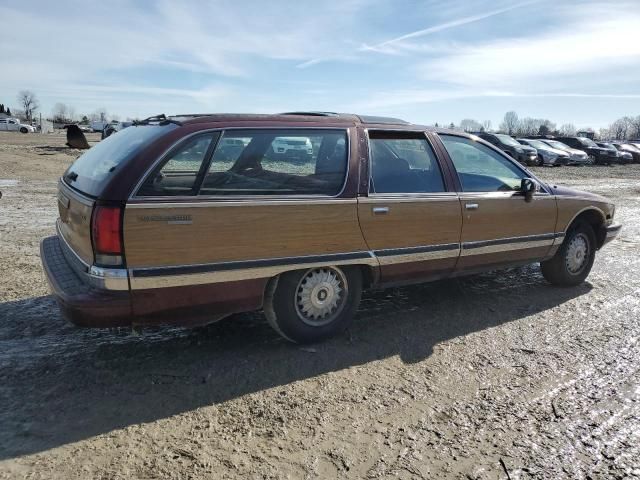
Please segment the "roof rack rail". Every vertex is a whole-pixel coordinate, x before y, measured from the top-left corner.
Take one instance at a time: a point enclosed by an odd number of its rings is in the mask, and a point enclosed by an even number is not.
[[[292,112],[284,112],[279,114],[282,115],[289,115],[310,116],[322,116],[324,117],[339,116],[339,114],[334,112],[314,111],[296,111]]]
[[[381,116],[369,115],[357,115],[363,123],[385,124],[394,125],[408,125],[411,123],[404,120],[392,117]]]
[[[153,122],[159,122],[160,125],[165,125],[171,123],[177,124],[178,125],[182,125],[182,123],[169,117],[166,117],[165,114],[160,114],[152,116],[145,119],[131,122],[133,126],[143,125],[147,125]]]

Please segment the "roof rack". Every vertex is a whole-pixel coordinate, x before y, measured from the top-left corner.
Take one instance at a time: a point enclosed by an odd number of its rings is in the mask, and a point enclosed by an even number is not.
[[[339,114],[334,112],[314,111],[296,111],[292,112],[284,112],[279,114],[282,115],[288,115],[309,116],[317,116],[328,117],[339,116]]]
[[[357,115],[363,123],[383,124],[398,125],[408,125],[411,123],[404,120],[392,117],[379,116],[367,115]]]

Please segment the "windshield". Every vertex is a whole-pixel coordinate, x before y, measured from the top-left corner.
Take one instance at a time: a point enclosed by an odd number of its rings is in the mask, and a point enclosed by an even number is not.
[[[621,146],[625,149],[624,150],[636,152],[640,152],[640,148],[638,148],[638,146],[631,144],[624,144]]]
[[[522,145],[514,139],[508,135],[503,134],[499,134],[495,136],[498,137],[502,143],[508,145],[521,147]]]
[[[579,142],[584,146],[589,147],[598,147],[598,146],[595,142],[588,138],[584,137],[576,137]]]
[[[548,149],[548,146],[543,143],[542,141],[538,140],[528,140],[528,139],[524,141],[530,146],[540,149]]]
[[[554,148],[560,149],[566,151],[570,151],[570,147],[558,141],[550,140],[545,140],[545,144],[546,143]]]
[[[111,135],[88,150],[73,163],[65,173],[63,177],[67,184],[80,191],[94,197],[98,197],[110,175],[115,171],[122,162],[127,160],[136,154],[160,136],[177,127],[174,123],[169,125],[149,125],[130,127]]]

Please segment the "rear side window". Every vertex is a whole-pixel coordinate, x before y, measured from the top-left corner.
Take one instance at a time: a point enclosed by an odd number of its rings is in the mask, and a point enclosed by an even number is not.
[[[187,196],[197,194],[197,186],[204,173],[203,169],[207,165],[203,165],[218,135],[209,133],[190,138],[183,143],[163,161],[145,181],[138,192],[138,196]]]
[[[65,173],[63,177],[65,182],[74,188],[93,197],[99,196],[110,177],[116,172],[119,166],[140,152],[155,140],[178,126],[174,124],[167,125],[154,125],[132,126],[106,138],[88,150],[73,163]]]
[[[240,130],[226,131],[218,143],[200,190],[200,195],[228,195],[232,196],[253,195],[337,195],[341,190],[346,177],[348,144],[346,130],[273,130]]]
[[[370,145],[371,167],[370,189],[371,193],[425,193],[444,192],[445,188],[442,174],[434,153],[425,137],[408,138],[401,136],[395,139],[387,133],[379,134],[381,138],[377,138],[376,132],[370,132]]]

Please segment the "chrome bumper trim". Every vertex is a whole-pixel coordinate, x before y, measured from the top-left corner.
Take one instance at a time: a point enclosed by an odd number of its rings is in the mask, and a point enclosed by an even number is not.
[[[608,239],[612,239],[616,237],[619,233],[621,231],[622,225],[620,224],[612,224],[614,225],[607,226],[606,229],[606,238]]]
[[[118,291],[129,290],[128,270],[122,268],[120,269],[106,268],[91,266],[86,276],[89,283],[94,287],[106,290],[116,290]]]

